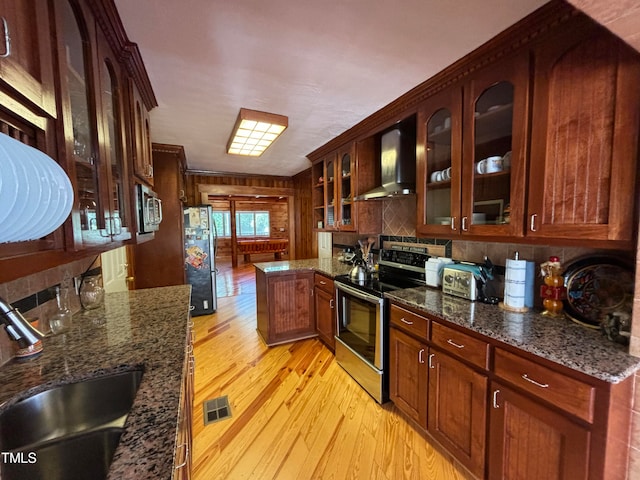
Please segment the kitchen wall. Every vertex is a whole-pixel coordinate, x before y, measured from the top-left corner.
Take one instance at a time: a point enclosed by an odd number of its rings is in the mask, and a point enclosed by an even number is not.
[[[56,306],[54,289],[56,285],[66,286],[70,288],[70,305],[72,312],[80,311],[80,303],[73,287],[73,278],[82,274],[88,270],[100,267],[100,258],[94,255],[82,259],[9,282],[0,285],[0,297],[19,309],[29,321],[39,320],[38,327],[45,333],[48,329],[48,321]],[[3,328],[0,331],[0,366],[13,358],[16,346],[16,342],[11,341]]]

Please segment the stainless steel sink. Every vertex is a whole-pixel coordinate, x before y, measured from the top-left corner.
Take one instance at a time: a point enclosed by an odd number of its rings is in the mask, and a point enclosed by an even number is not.
[[[2,480],[34,478],[59,479],[96,479],[105,478],[112,458],[142,378],[143,370],[135,370],[55,387],[22,400],[9,407],[0,414],[0,450],[4,453],[1,465],[1,476]],[[3,452],[10,452],[14,454],[13,461]],[[29,458],[36,460],[29,464]]]
[[[0,451],[9,451],[50,440],[97,428],[116,427],[122,428],[132,405],[142,377],[142,370],[136,370],[64,385],[33,395],[13,405],[0,414]]]
[[[122,429],[108,428],[57,440],[34,448],[30,448],[29,452],[35,461],[31,464],[27,461],[29,457],[25,455],[22,463],[15,463],[3,462],[2,475],[2,480],[58,480],[81,479],[94,480],[106,478],[113,455],[117,447]]]

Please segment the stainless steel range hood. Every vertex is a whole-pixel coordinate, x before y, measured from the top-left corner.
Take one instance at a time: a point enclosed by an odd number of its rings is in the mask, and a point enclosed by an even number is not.
[[[382,135],[381,140],[381,186],[357,196],[354,200],[368,200],[415,194],[416,159],[415,152],[415,136],[399,127]]]

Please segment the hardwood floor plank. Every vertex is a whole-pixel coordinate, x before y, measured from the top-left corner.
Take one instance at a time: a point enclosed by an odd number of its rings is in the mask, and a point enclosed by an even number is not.
[[[430,445],[426,435],[417,430],[391,403],[380,406],[336,363],[333,354],[317,338],[268,348],[256,333],[255,277],[253,265],[247,265],[234,270],[221,266],[225,296],[220,296],[216,314],[194,318],[194,350],[196,359],[193,428],[193,479],[198,480],[232,480],[250,478],[265,480],[352,479],[375,480],[423,479],[436,480],[460,480],[472,478],[447,455]],[[233,417],[204,426],[202,405],[205,400],[228,394]]]

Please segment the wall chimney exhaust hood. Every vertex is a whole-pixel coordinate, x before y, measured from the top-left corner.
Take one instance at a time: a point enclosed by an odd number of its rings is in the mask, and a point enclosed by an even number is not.
[[[416,184],[416,158],[415,129],[398,127],[381,135],[381,164],[380,168],[381,176],[381,186],[357,196],[354,200],[369,200],[415,194]]]

